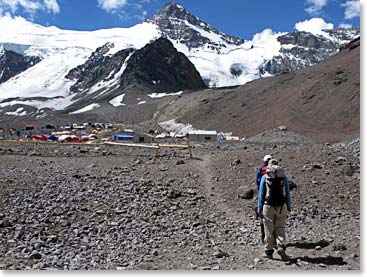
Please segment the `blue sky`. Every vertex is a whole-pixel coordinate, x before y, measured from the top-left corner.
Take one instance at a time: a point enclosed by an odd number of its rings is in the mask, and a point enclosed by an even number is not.
[[[359,8],[361,2],[354,0],[231,0],[178,0],[177,2],[182,5],[190,12],[223,32],[249,39],[255,34],[269,28],[276,32],[284,32],[293,31],[296,23],[308,20],[315,17],[323,19],[326,23],[333,24],[334,27],[345,26],[360,27]],[[161,0],[0,0],[0,15],[9,14],[13,16],[21,16],[36,23],[46,26],[53,25],[62,29],[81,30],[92,30],[116,27],[129,27],[143,21],[161,9],[167,1]]]

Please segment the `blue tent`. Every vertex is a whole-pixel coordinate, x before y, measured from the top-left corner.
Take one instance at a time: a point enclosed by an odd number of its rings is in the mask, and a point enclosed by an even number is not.
[[[134,136],[133,135],[125,134],[117,134],[115,135],[114,136],[114,140],[117,141],[132,140],[133,140]]]
[[[52,135],[48,137],[48,141],[56,141],[59,139],[54,135]]]

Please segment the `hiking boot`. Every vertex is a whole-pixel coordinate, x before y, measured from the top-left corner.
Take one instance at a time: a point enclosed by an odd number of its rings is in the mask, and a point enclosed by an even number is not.
[[[262,258],[267,259],[273,259],[273,254],[268,254],[264,253],[262,256]]]
[[[281,258],[282,261],[289,261],[290,259],[290,258],[286,253],[284,249],[279,249],[277,252]]]
[[[265,251],[265,252],[262,256],[263,258],[268,259],[273,259],[273,251]]]

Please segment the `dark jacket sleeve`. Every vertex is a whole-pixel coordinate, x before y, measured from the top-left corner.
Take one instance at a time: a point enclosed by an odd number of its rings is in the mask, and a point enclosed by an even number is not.
[[[256,172],[256,183],[258,191],[260,187],[261,177],[262,177],[261,174],[261,168],[258,168]]]
[[[287,200],[286,205],[287,203],[287,208],[290,209],[291,209],[291,196],[288,180],[287,175],[285,178],[285,189]]]

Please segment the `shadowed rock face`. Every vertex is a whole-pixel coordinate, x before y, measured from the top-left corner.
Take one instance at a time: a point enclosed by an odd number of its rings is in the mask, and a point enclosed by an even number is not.
[[[82,92],[91,88],[91,87],[99,82],[105,81],[105,82],[109,81],[114,78],[115,74],[119,72],[123,64],[130,53],[134,51],[134,50],[130,48],[122,50],[113,55],[106,55],[110,49],[115,46],[111,43],[106,43],[106,44],[96,49],[85,63],[71,70],[65,77],[72,80],[77,80],[77,82],[71,87],[71,91],[75,93]]]
[[[3,48],[0,48],[0,84],[5,82],[11,78],[15,76],[41,61],[40,57],[34,57],[24,56],[15,52],[7,50]]]
[[[194,66],[184,54],[178,52],[170,41],[164,38],[161,38],[136,51],[131,48],[122,50],[112,55],[108,55],[109,50],[114,46],[108,43],[96,50],[84,64],[73,69],[67,74],[66,78],[78,81],[71,87],[71,91],[75,93],[75,99],[80,99],[85,105],[89,101],[102,98],[107,99],[126,92],[144,94],[163,92],[177,92],[183,90],[195,90],[202,89],[206,87],[200,75]],[[113,79],[110,86],[104,86]],[[103,89],[104,92],[102,96],[98,96]],[[100,90],[97,84],[101,85]],[[90,93],[91,87],[93,91]]]
[[[121,78],[121,84],[120,88],[124,91],[138,87],[146,87],[151,92],[176,92],[182,90],[187,90],[202,89],[206,87],[200,75],[194,66],[185,55],[179,52],[175,49],[170,41],[164,38],[161,38],[134,52],[128,62],[125,70]]]

